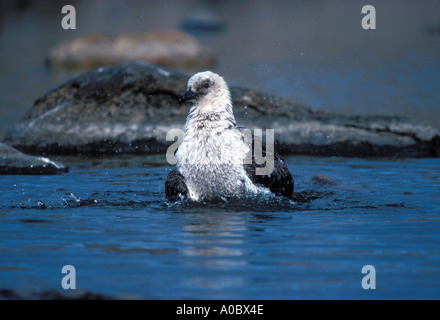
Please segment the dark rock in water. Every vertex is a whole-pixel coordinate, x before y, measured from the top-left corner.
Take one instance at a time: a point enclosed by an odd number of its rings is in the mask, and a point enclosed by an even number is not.
[[[423,27],[425,33],[431,35],[440,35],[440,24],[439,23],[435,24],[425,25],[424,28]]]
[[[5,300],[113,300],[116,298],[100,294],[87,291],[83,291],[75,292],[76,290],[71,291],[67,292],[61,292],[54,290],[46,290],[38,292],[31,292],[21,293],[16,291],[12,289],[0,289],[0,299]]]
[[[66,40],[56,45],[49,50],[46,60],[48,65],[52,67],[65,68],[76,68],[88,70],[104,66],[115,65],[128,61],[139,60],[157,64],[170,68],[181,70],[191,70],[199,68],[206,68],[212,66],[215,60],[213,55],[209,49],[201,45],[195,38],[181,31],[174,30],[170,31],[154,31],[138,34],[122,34],[113,36],[99,35],[89,35],[79,38]]]
[[[163,153],[174,142],[166,140],[167,131],[174,128],[183,129],[190,105],[178,106],[178,99],[186,90],[188,76],[151,64],[137,61],[111,67],[102,68],[85,73],[67,82],[40,98],[26,116],[6,135],[4,142],[28,153],[107,155],[124,153],[137,154]],[[371,116],[350,116],[314,110],[282,98],[243,88],[232,87],[231,91],[237,123],[251,128],[275,129],[275,139],[276,151],[282,154],[300,154],[320,156],[376,157],[438,157],[440,153],[440,132],[432,127],[403,117]]]
[[[329,185],[333,186],[337,184],[337,180],[331,177],[325,176],[326,175],[317,174],[312,177],[312,182],[316,183],[314,184],[325,185]]]
[[[309,190],[304,190],[300,192],[293,192],[293,195],[288,198],[299,204],[304,203],[308,203],[314,201],[314,200],[330,196],[334,195],[333,194],[333,192],[329,192],[329,191],[324,192]]]
[[[0,174],[55,174],[68,172],[68,167],[60,163],[55,162],[47,158],[27,155],[13,148],[2,143],[0,143]]]
[[[205,8],[198,8],[191,11],[189,15],[185,18],[181,24],[181,28],[186,31],[192,33],[214,33],[219,32],[224,30],[224,24],[220,18],[212,11]]]
[[[50,92],[36,101],[34,106],[21,122],[5,136],[5,142],[29,153],[74,154],[96,155],[126,153],[156,153],[164,152],[170,143],[165,140],[167,131],[171,128],[181,128],[189,108],[178,108],[178,98],[186,89],[187,76],[166,70],[161,67],[143,62],[132,62],[113,67],[102,68],[80,75]]]

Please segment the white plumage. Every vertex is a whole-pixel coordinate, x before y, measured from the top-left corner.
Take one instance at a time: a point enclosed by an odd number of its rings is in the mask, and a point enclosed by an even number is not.
[[[236,124],[229,89],[223,78],[213,72],[208,71],[195,74],[189,79],[186,93],[181,98],[179,102],[192,101],[193,103],[186,120],[184,138],[176,153],[177,165],[177,170],[171,171],[165,184],[167,199],[176,200],[177,195],[184,194],[194,200],[206,200],[218,198],[260,193],[271,194],[270,190],[265,185],[255,184],[249,174],[249,169],[244,166],[246,158],[251,149],[242,133]]]
[[[177,163],[177,169],[184,177],[191,198],[195,200],[215,198],[221,196],[236,196],[247,193],[255,193],[264,190],[255,186],[247,175],[243,166],[244,160],[250,149],[245,142],[241,133],[236,127],[229,90],[225,81],[216,74],[208,71],[194,75],[188,82],[188,90],[195,94],[194,104],[191,108],[186,122],[184,139],[176,153]]]

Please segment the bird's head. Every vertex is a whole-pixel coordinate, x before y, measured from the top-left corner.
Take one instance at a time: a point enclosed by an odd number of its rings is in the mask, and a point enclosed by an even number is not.
[[[205,101],[209,104],[213,104],[230,100],[230,95],[228,87],[226,83],[222,77],[210,71],[206,71],[197,73],[188,80],[187,91],[179,100],[180,103],[191,101],[195,104]]]

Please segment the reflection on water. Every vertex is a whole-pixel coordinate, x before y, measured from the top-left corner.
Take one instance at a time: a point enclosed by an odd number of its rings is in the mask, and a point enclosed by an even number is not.
[[[242,248],[244,244],[243,233],[245,230],[245,220],[230,213],[206,215],[204,212],[197,214],[187,214],[188,224],[184,226],[182,236],[186,239],[182,242],[186,245],[182,252],[185,256],[192,257],[206,257],[206,259],[199,261],[195,261],[192,263],[204,265],[208,268],[226,270],[234,266],[243,265],[247,264],[245,257],[244,259],[245,252]]]

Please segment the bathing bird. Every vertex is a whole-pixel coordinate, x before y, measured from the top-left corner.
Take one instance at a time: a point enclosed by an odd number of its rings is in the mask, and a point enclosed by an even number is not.
[[[276,153],[272,153],[273,161],[273,171],[267,174],[259,174],[257,169],[263,165],[256,163],[254,155],[248,156],[252,151],[252,143],[255,138],[247,139],[244,128],[237,126],[233,111],[233,107],[228,86],[222,77],[210,71],[196,73],[188,80],[187,90],[179,100],[179,105],[186,102],[193,102],[185,122],[183,140],[175,154],[177,162],[176,169],[170,170],[165,183],[165,196],[169,202],[174,202],[184,198],[188,198],[196,201],[220,199],[250,195],[266,194],[292,196],[294,188],[294,181],[286,164]],[[263,156],[268,156],[263,145]]]

